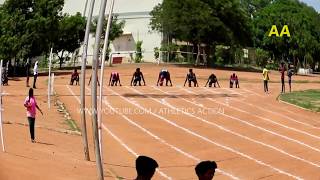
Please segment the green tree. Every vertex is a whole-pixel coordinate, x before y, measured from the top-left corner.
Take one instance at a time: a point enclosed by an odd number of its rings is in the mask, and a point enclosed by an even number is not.
[[[295,65],[304,60],[307,54],[311,55],[315,60],[320,52],[319,50],[320,44],[320,15],[312,8],[303,3],[302,3],[297,0],[275,0],[264,8],[255,13],[253,21],[255,29],[255,46],[262,48],[268,51],[275,62],[282,60],[292,59]],[[281,31],[284,25],[288,25],[291,37],[275,37],[277,36],[270,37],[268,36],[272,25],[276,25],[278,27],[278,31]],[[315,64],[313,60],[310,64],[310,65]]]
[[[58,33],[56,41],[54,42],[55,46],[54,51],[58,54],[60,67],[60,69],[63,63],[64,63],[65,57],[68,57],[70,53],[72,53],[80,47],[84,37],[85,32],[85,28],[86,22],[84,17],[79,13],[75,14],[77,15],[72,16],[65,14],[61,20],[60,19]]]
[[[123,29],[125,25],[125,21],[123,20],[119,21],[117,15],[116,15],[112,17],[112,19],[110,31],[108,43],[108,48],[106,49],[107,53],[106,59],[110,57],[108,55],[110,51],[109,47],[110,43],[111,42],[122,35],[123,33]],[[107,27],[108,16],[105,17],[105,18],[103,31],[101,37],[102,40],[100,46],[102,51],[105,35],[105,31]],[[90,32],[95,34],[96,31],[98,18],[95,18],[92,23],[91,27]]]
[[[0,35],[0,56],[8,60],[15,59],[14,67],[22,59],[24,60],[42,55],[48,53],[50,48],[53,44],[56,34],[59,21],[61,17],[61,12],[64,4],[64,0],[6,0],[0,8],[0,30],[1,28]]]
[[[140,63],[141,62],[143,58],[142,51],[142,45],[143,41],[137,41],[136,44],[136,50],[135,63]]]
[[[247,14],[240,5],[239,1],[233,0],[214,0],[216,1],[208,0],[164,0],[162,4],[158,4],[150,13],[152,17],[150,25],[152,29],[166,34],[172,38],[182,41],[189,42],[195,47],[197,47],[196,51],[198,54],[196,64],[199,64],[200,44],[206,44],[207,48],[206,49],[207,54],[215,54],[210,50],[215,50],[215,44],[232,44],[245,45],[251,43],[251,30],[249,18]]]

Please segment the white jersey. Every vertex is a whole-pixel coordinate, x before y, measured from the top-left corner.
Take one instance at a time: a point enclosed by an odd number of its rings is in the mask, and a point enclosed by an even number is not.
[[[36,62],[34,66],[34,70],[32,71],[34,71],[34,75],[37,75],[38,73],[38,62]]]

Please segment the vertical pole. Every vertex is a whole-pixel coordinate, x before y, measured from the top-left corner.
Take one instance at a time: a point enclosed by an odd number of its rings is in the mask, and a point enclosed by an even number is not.
[[[110,30],[112,21],[112,15],[113,11],[114,3],[115,0],[111,0],[110,8],[109,10],[107,26],[105,34],[104,44],[102,54],[101,66],[100,75],[100,82],[99,95],[99,99],[98,122],[98,129],[99,139],[100,145],[99,143],[100,148],[101,160],[103,162],[102,143],[102,131],[101,127],[102,123],[102,102],[103,94],[104,76],[104,71],[106,54],[107,48],[108,50],[109,34]],[[109,57],[109,64],[111,67],[111,60]],[[111,57],[111,56],[112,55],[108,56]]]
[[[51,75],[51,95],[54,95],[54,80],[55,76],[53,72]]]
[[[49,65],[48,80],[48,107],[50,110],[51,106],[51,70],[52,54],[53,48],[51,48],[49,58]]]
[[[86,0],[85,3],[84,11],[82,15],[84,18],[86,16],[86,12],[87,8],[88,0]]]
[[[87,16],[87,21],[85,34],[83,46],[82,61],[81,71],[80,90],[80,97],[81,101],[80,108],[81,112],[82,136],[84,149],[85,159],[88,161],[90,161],[89,151],[87,133],[86,123],[85,104],[85,80],[86,68],[87,56],[88,42],[90,33],[90,29],[93,11],[95,0],[91,0],[90,4],[89,13],[88,18]]]
[[[2,81],[1,79],[0,86],[0,129],[1,137],[2,151],[5,152],[4,138],[3,133],[4,135],[3,130],[2,113],[3,109],[2,102]],[[2,70],[3,64],[3,60],[1,60],[0,67],[0,76],[2,80],[2,75],[3,71]]]
[[[99,15],[97,27],[96,32],[95,40],[93,57],[92,66],[92,107],[93,111],[92,116],[92,122],[94,142],[95,144],[96,162],[98,174],[98,178],[99,180],[103,180],[104,179],[103,174],[103,166],[102,166],[99,142],[98,134],[98,130],[97,103],[97,76],[98,64],[100,45],[101,37],[105,16],[105,12],[107,1],[108,0],[102,0],[101,2]]]

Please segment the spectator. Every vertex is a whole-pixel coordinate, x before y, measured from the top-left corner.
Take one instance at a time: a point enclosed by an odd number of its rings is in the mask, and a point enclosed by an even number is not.
[[[157,167],[158,169],[158,163],[153,159],[149,157],[143,156],[139,156],[136,160],[136,164],[137,178],[134,180],[151,180],[156,170]]]
[[[215,161],[204,161],[200,162],[195,168],[195,171],[197,175],[199,180],[212,180],[215,173],[216,168],[217,170],[217,165]]]

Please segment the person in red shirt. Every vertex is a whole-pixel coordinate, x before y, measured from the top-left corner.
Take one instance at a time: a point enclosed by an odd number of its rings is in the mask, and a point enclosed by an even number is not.
[[[286,69],[284,61],[283,63],[282,61],[279,69],[280,74],[281,72],[281,79],[282,89],[281,93],[285,93],[285,78],[284,80],[285,76]]]
[[[74,69],[74,71],[71,76],[70,86],[71,85],[75,84],[74,83],[75,80],[77,86],[78,84],[79,86],[79,72],[78,74],[77,69]]]
[[[122,86],[120,80],[120,76],[118,72],[114,71],[110,74],[109,85],[110,87],[110,85],[113,86],[117,86],[118,84],[119,81],[119,85]]]
[[[240,88],[239,85],[239,81],[237,76],[234,72],[230,77],[230,88],[233,88],[234,83],[236,86],[236,88]]]

